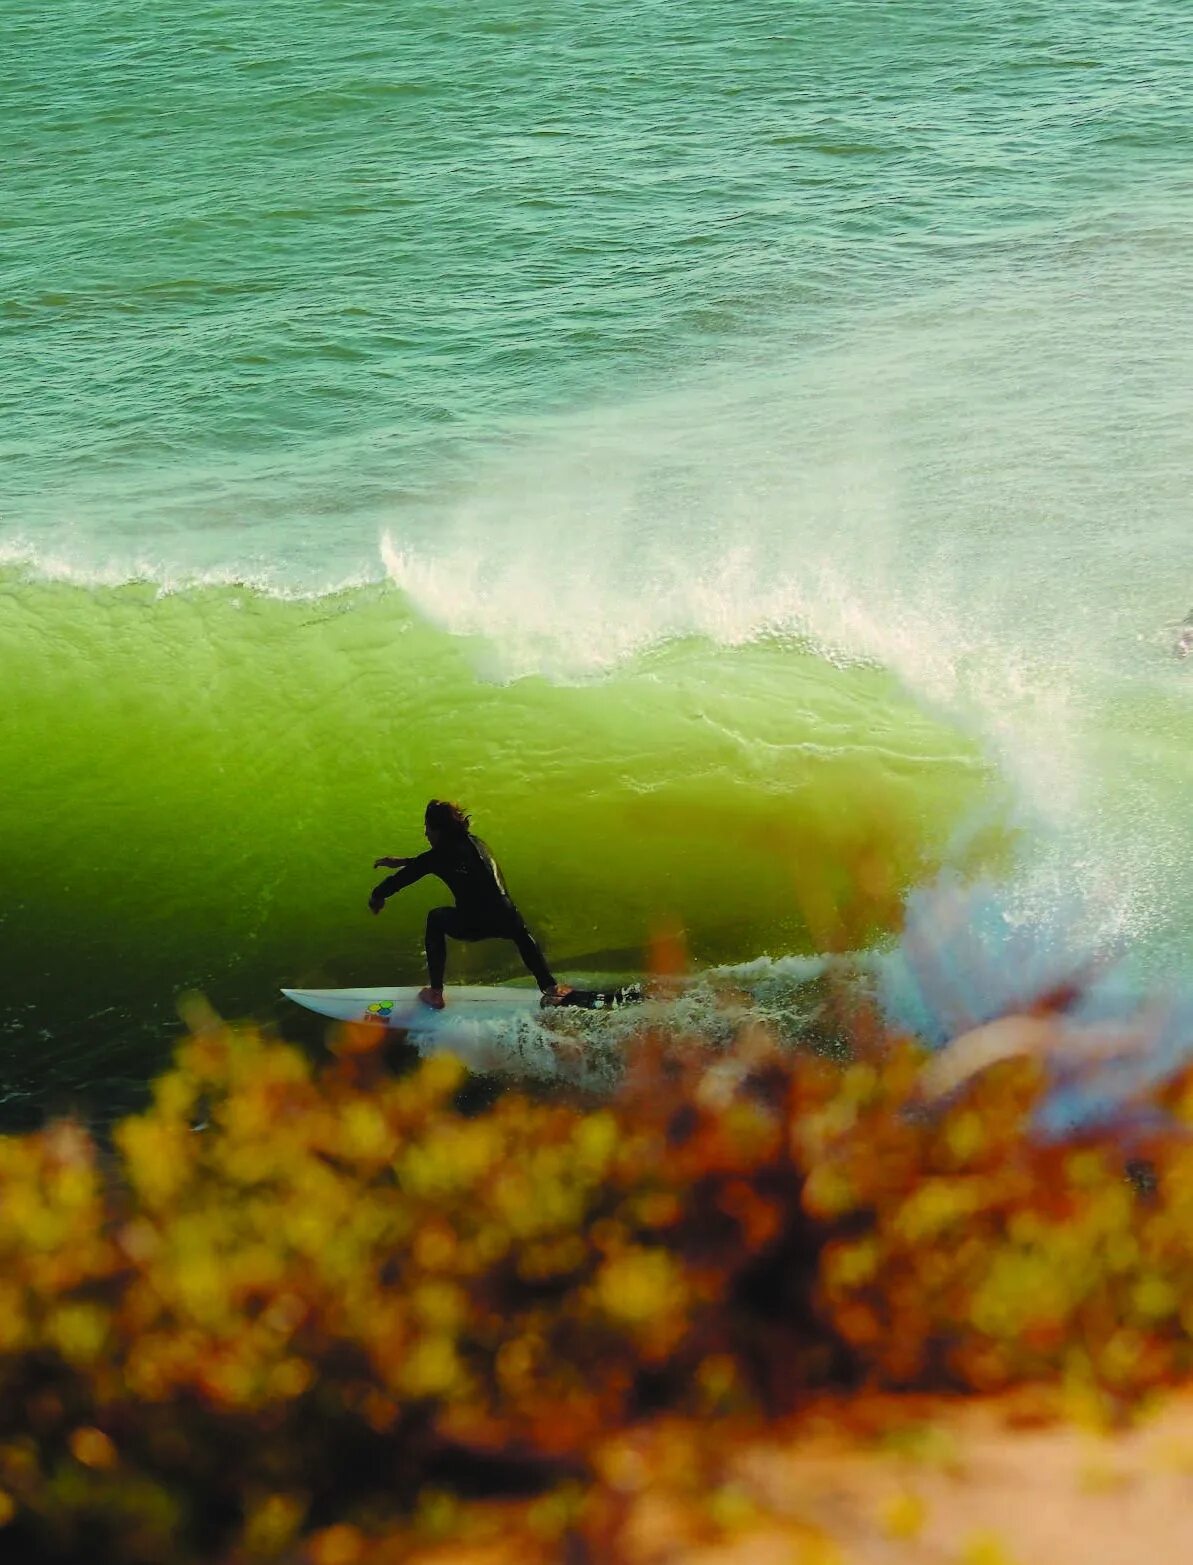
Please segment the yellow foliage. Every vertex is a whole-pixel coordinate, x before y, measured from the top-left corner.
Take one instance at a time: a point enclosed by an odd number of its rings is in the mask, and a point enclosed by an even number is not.
[[[455,1109],[463,1067],[440,1056],[397,1078],[383,1074],[374,1050],[344,1047],[322,1072],[289,1047],[207,1019],[154,1090],[150,1107],[114,1128],[110,1155],[74,1124],[0,1141],[0,1518],[28,1553],[90,1549],[95,1563],[164,1558],[199,1565],[196,1517],[219,1516],[221,1560],[284,1557],[287,1565],[386,1565],[403,1557],[404,1539],[475,1527],[478,1549],[509,1525],[452,1492],[453,1476],[518,1463],[535,1495],[517,1523],[522,1559],[552,1558],[574,1532],[592,1557],[618,1558],[634,1496],[650,1492],[692,1545],[756,1525],[748,1504],[710,1454],[657,1418],[639,1442],[642,1410],[694,1419],[784,1410],[843,1373],[898,1387],[993,1387],[1036,1381],[1064,1386],[1074,1406],[1135,1399],[1193,1374],[1193,1148],[1175,1133],[1149,1147],[1156,1178],[1146,1200],[1126,1182],[1113,1136],[1065,1148],[1038,1146],[1030,1130],[1043,1078],[1004,1062],[979,1074],[931,1110],[916,1094],[921,1057],[901,1042],[840,1068],[770,1048],[755,1034],[719,1060],[646,1037],[624,1090],[598,1109],[507,1093],[472,1118]],[[915,1496],[899,1495],[883,1519],[890,1536],[913,1538],[923,1519]],[[1193,1089],[1169,1088],[1170,1110],[1188,1115]],[[824,1556],[820,1539],[805,1535],[796,1557]],[[996,1560],[987,1539],[969,1557]]]
[[[919,1536],[926,1520],[927,1510],[923,1498],[909,1490],[903,1489],[889,1499],[883,1508],[881,1517],[884,1530],[892,1539],[910,1540]]]

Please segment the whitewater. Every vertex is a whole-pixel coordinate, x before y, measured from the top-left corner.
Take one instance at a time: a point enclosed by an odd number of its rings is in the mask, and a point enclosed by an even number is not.
[[[1172,650],[1193,598],[1188,552],[1193,422],[1193,151],[1185,105],[1193,42],[1173,0],[1024,5],[813,3],[492,4],[481,11],[278,2],[238,17],[209,0],[169,10],[9,5],[0,92],[7,212],[0,262],[0,1025],[6,1117],[65,1102],[129,1102],[174,1039],[176,996],[197,988],[228,1013],[275,1017],[278,986],[411,982],[419,976],[423,888],[368,919],[372,858],[414,850],[427,796],[462,796],[560,969],[576,976],[638,972],[658,931],[683,928],[694,965],[760,973],[850,945],[881,952],[905,898],[943,874],[983,878],[1017,947],[1077,928],[1087,949],[1123,952],[1149,984],[1184,979],[1193,929],[1193,665]],[[513,977],[517,960],[489,946],[459,954],[458,977]]]

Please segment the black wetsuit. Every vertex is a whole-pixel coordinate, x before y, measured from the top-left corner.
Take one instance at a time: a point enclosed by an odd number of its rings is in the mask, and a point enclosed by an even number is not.
[[[498,866],[486,844],[468,833],[444,837],[427,851],[412,860],[377,886],[373,894],[383,899],[431,874],[444,881],[455,898],[455,906],[435,908],[428,915],[426,930],[426,952],[431,989],[442,989],[446,962],[446,936],[465,941],[508,939],[515,943],[521,957],[543,991],[555,989],[555,981],[541,951],[511,899]]]

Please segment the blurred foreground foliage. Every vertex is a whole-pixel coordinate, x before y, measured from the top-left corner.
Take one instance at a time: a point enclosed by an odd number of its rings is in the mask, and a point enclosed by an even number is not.
[[[354,1565],[425,1559],[666,1560],[760,1526],[729,1477],[734,1441],[830,1389],[857,1396],[872,1387],[980,1392],[1030,1383],[1105,1405],[1127,1406],[1193,1368],[1193,1077],[1164,1087],[1146,1191],[1128,1182],[1113,1133],[1045,1146],[1030,1131],[1046,1078],[1036,1058],[1008,1058],[966,1077],[944,1100],[924,1097],[924,1056],[908,1043],[858,1030],[848,1064],[778,1050],[758,1031],[721,1054],[644,1035],[619,1095],[597,1107],[506,1092],[479,1113],[460,1107],[463,1068],[439,1057],[398,1078],[385,1071],[371,1030],[348,1030],[324,1069],[290,1046],[210,1020],[183,1046],[146,1112],[121,1122],[107,1148],[73,1122],[0,1143],[0,1551],[11,1560],[289,1562]],[[788,1516],[784,1559],[830,1561],[832,1547]]]

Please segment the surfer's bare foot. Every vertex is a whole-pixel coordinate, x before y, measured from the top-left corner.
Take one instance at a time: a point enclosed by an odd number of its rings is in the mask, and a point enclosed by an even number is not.
[[[418,996],[419,1001],[430,1008],[436,1010],[443,1010],[445,1003],[442,990],[427,987],[420,990]]]
[[[540,1003],[542,1008],[549,1008],[561,1004],[573,991],[572,986],[557,984],[551,989],[543,991]]]

